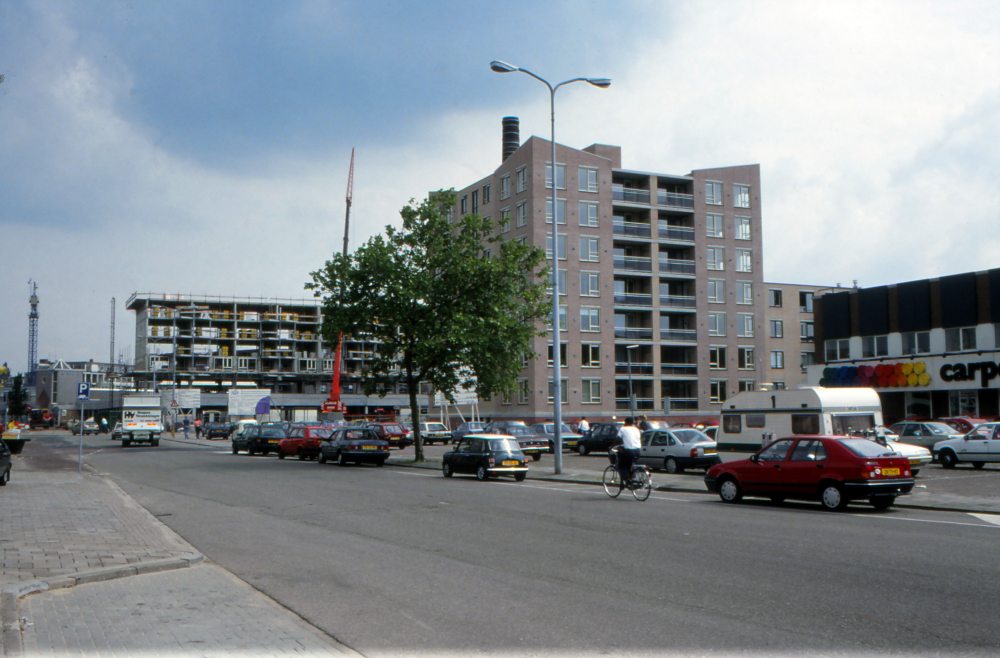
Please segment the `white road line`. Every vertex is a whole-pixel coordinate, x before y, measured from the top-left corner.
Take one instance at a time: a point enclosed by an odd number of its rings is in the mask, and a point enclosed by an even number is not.
[[[1000,525],[996,526],[980,524],[965,523],[959,522],[909,518],[886,516],[861,516],[859,515],[852,518],[862,518],[886,521],[897,521],[923,523],[939,524],[963,526],[981,528],[1000,529]],[[979,516],[975,514],[969,514],[973,516]]]
[[[988,514],[970,513],[970,515],[979,519],[995,525],[1000,525],[1000,515]]]

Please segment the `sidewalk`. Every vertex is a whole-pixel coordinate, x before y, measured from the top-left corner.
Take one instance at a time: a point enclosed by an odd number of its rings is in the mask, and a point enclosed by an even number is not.
[[[82,475],[70,470],[37,470],[18,458],[10,483],[0,493],[0,656],[74,656],[137,655],[204,656],[280,655],[327,656],[358,655],[218,566],[207,564],[196,550],[131,499],[109,479],[84,471]]]

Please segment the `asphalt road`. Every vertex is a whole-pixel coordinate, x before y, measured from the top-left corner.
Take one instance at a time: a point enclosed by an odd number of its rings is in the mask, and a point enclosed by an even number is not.
[[[444,479],[437,472],[402,468],[350,467],[229,454],[227,441],[210,450],[162,440],[160,448],[122,448],[103,437],[87,437],[86,463],[112,477],[139,502],[210,558],[344,643],[369,656],[427,653],[677,655],[999,655],[1000,633],[996,620],[1000,574],[1000,526],[966,514],[893,510],[880,514],[863,505],[844,513],[825,513],[817,505],[750,502],[728,507],[712,496],[654,493],[648,501],[609,500],[600,488],[565,484]],[[75,437],[62,436],[32,441],[31,451],[65,452],[75,462]]]

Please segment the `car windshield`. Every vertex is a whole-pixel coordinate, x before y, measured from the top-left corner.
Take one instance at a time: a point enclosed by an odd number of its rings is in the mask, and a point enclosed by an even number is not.
[[[485,423],[477,422],[473,422],[465,424],[464,429],[467,431],[474,432],[483,430],[486,426]]]
[[[673,430],[672,432],[675,437],[683,443],[689,443],[703,441],[712,441],[708,436],[697,430],[691,429],[683,429],[681,430]]]
[[[838,439],[838,442],[859,457],[868,458],[893,455],[895,453],[890,450],[887,452],[886,447],[870,440],[857,438],[858,439],[851,438],[849,439]]]
[[[309,430],[310,436],[314,438],[318,438],[327,439],[331,437],[333,433],[333,429],[319,428],[313,428]]]
[[[668,429],[668,425],[663,421],[658,421],[652,420],[654,421],[646,421],[649,429],[660,430],[664,430]]]
[[[443,423],[432,422],[430,423],[426,423],[423,428],[425,431],[438,432],[443,431],[447,431],[447,429]]]
[[[944,423],[925,423],[925,427],[930,430],[934,434],[944,434],[942,435],[952,434],[954,430],[951,427]]]
[[[554,423],[547,423],[543,425],[545,434],[553,434],[555,426]],[[561,433],[566,434],[572,434],[573,432],[564,422],[561,426]]]
[[[520,449],[516,441],[509,439],[491,439],[489,442],[489,447],[492,452],[503,452],[510,453],[519,452]]]
[[[533,433],[525,426],[509,426],[505,433],[510,435],[517,436],[531,435]]]
[[[403,433],[404,431],[400,425],[396,424],[387,424],[383,425],[384,429],[389,432],[398,433]]]
[[[282,429],[275,427],[267,427],[261,429],[261,436],[267,438],[284,438],[284,432]]]
[[[374,435],[373,432],[360,429],[350,430],[344,432],[344,439],[349,441],[360,440],[377,440],[377,436]]]

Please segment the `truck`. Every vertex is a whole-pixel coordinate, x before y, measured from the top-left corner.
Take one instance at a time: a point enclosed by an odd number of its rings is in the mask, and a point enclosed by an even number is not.
[[[744,392],[729,398],[722,406],[719,428],[716,437],[718,453],[730,452],[753,453],[774,440],[790,436],[813,435],[847,435],[864,432],[883,425],[881,403],[877,392],[870,388],[837,388],[806,387],[794,390],[775,390]]]
[[[123,447],[127,447],[134,443],[148,443],[155,447],[159,445],[160,436],[163,431],[161,403],[159,396],[125,395],[123,402],[121,441]]]

